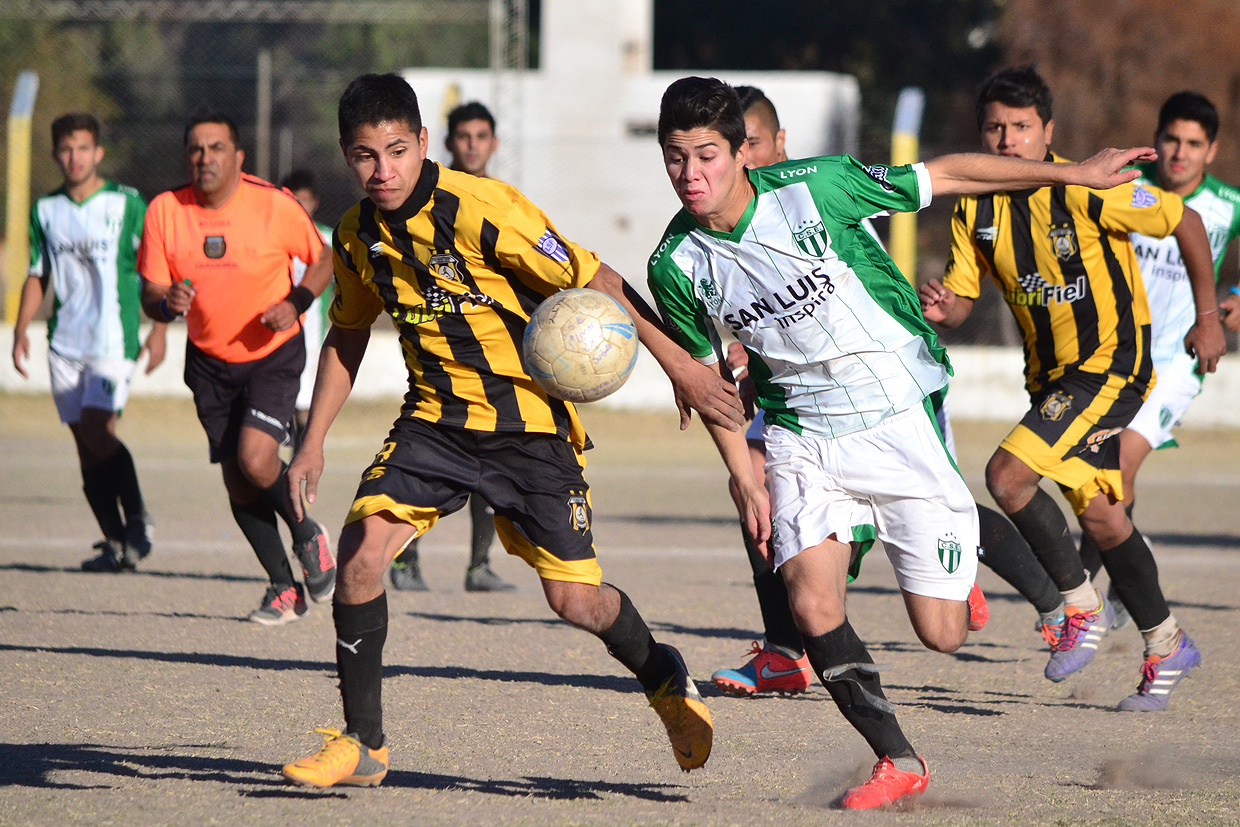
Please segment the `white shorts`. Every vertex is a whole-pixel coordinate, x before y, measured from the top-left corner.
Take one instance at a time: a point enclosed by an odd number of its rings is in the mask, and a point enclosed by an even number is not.
[[[87,362],[67,358],[49,350],[49,367],[52,394],[62,424],[73,425],[80,423],[82,409],[88,408],[120,412],[126,403],[136,362],[125,359],[100,360]]]
[[[965,600],[975,580],[979,531],[975,501],[943,445],[927,409],[915,407],[890,417],[873,428],[836,438],[803,436],[776,425],[766,428],[766,471],[774,518],[775,566],[832,536],[844,542],[882,540],[901,589],[915,594],[958,601]]]
[[[1155,363],[1156,384],[1134,418],[1127,427],[1141,435],[1153,449],[1178,446],[1171,431],[1177,425],[1195,397],[1201,392],[1202,378],[1194,370],[1196,359],[1185,353],[1174,355],[1170,361]]]

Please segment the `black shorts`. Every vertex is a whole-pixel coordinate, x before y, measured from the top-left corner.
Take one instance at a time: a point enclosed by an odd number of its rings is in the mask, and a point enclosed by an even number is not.
[[[345,524],[384,512],[424,533],[443,515],[462,509],[471,493],[478,493],[494,509],[497,534],[508,553],[523,558],[545,579],[598,584],[602,580],[592,540],[589,488],[583,478],[583,464],[573,445],[555,434],[482,432],[434,424],[405,414],[396,421],[381,451],[365,472]]]
[[[199,419],[208,437],[211,463],[217,463],[236,456],[241,426],[249,426],[269,434],[282,444],[289,444],[296,399],[306,355],[303,336],[300,332],[267,356],[247,362],[231,363],[208,355],[191,343],[187,344],[184,380],[193,395]]]

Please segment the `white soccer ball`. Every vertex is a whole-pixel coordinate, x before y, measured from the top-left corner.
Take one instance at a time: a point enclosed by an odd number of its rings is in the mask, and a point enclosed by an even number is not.
[[[559,292],[544,300],[532,314],[524,333],[523,348],[525,367],[537,384],[553,397],[572,402],[589,402],[603,398],[617,390],[629,376],[637,358],[637,332],[631,317],[613,298],[599,291],[586,288],[575,288]]]

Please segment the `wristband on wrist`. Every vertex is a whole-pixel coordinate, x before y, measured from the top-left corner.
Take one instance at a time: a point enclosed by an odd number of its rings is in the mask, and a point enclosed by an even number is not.
[[[178,318],[179,314],[173,313],[170,309],[167,297],[164,295],[159,304],[159,311],[164,321],[171,322]]]
[[[291,289],[285,300],[293,304],[299,315],[305,313],[314,301],[315,295],[310,289],[302,285],[298,285]]]
[[[1233,295],[1240,296],[1240,286],[1233,285],[1229,287],[1228,292]]]
[[[1210,310],[1202,312],[1198,312],[1196,316],[1200,317],[1218,313],[1218,307]]]

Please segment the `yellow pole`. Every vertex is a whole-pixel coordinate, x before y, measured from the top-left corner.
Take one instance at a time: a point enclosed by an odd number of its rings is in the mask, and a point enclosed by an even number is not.
[[[919,133],[924,105],[924,94],[920,88],[907,87],[900,91],[897,103],[892,135],[892,166],[917,163],[919,155]],[[917,222],[916,212],[894,214],[890,220],[888,245],[891,258],[912,285],[916,288]]]
[[[29,223],[32,139],[32,117],[38,86],[38,75],[32,71],[23,71],[18,75],[7,125],[8,141],[5,254],[4,259],[5,319],[11,326],[16,320],[22,287],[29,267]]]

